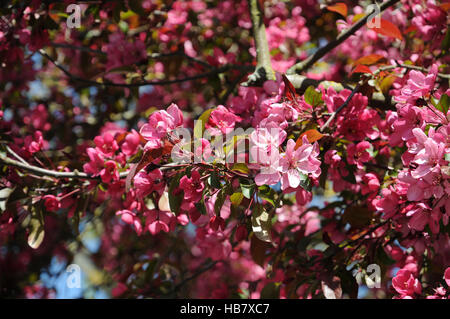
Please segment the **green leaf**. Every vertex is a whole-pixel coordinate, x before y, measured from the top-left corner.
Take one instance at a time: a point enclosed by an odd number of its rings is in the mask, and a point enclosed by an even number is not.
[[[267,242],[272,242],[271,232],[271,221],[269,213],[266,210],[261,204],[257,203],[253,211],[252,216],[252,229],[256,237],[262,241]]]
[[[220,182],[219,176],[217,172],[215,171],[213,171],[208,179],[208,182],[212,188],[218,189],[222,187],[222,184]]]
[[[194,138],[199,138],[203,137],[203,134],[205,130],[205,126],[209,119],[211,112],[216,108],[211,108],[213,109],[209,109],[202,113],[202,115],[196,120],[194,128]]]
[[[247,165],[244,163],[237,163],[233,165],[232,169],[233,171],[237,171],[244,174],[248,174],[249,173],[249,169]]]
[[[440,99],[438,104],[436,105],[436,109],[437,109],[443,113],[445,115],[447,115],[449,108],[450,99],[448,95],[447,94],[443,94]]]
[[[179,187],[179,181],[183,175],[179,174],[172,179],[172,181],[169,186],[168,192],[169,200],[169,204],[170,208],[173,213],[178,216],[180,209],[181,204],[184,197],[184,193],[181,189],[179,193],[175,194],[175,190]]]
[[[239,206],[242,201],[244,197],[244,195],[240,192],[234,192],[230,197],[230,198],[232,205],[237,206]]]
[[[280,283],[273,282],[269,282],[261,291],[260,298],[263,299],[277,299],[279,298],[280,290]]]
[[[268,202],[273,206],[275,207],[277,206],[275,200],[276,192],[271,188],[266,185],[263,185],[259,187],[259,189],[258,196],[262,199],[266,200]]]
[[[301,176],[300,182],[300,186],[304,189],[308,191],[311,191],[312,189],[312,185],[311,181],[307,175],[300,173],[300,178]]]
[[[314,107],[321,105],[323,102],[321,93],[315,90],[314,86],[309,86],[306,90],[304,94],[304,98],[305,102]]]
[[[226,195],[224,189],[223,189],[219,191],[215,202],[214,205],[214,209],[216,216],[220,216],[220,212],[223,205],[226,199]]]
[[[242,184],[241,182],[240,186],[242,191],[242,193],[247,199],[251,199],[253,195],[255,189],[255,185]]]

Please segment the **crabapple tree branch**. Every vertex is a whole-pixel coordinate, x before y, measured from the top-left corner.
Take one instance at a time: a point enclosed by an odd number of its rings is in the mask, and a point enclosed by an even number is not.
[[[250,86],[257,85],[267,80],[275,80],[275,74],[273,70],[271,65],[270,54],[267,40],[266,35],[266,29],[264,23],[264,15],[263,8],[260,7],[258,0],[248,0],[248,3],[252,22],[254,39],[256,48],[257,58],[257,65],[255,70],[253,74],[248,77],[248,81],[241,85]]]
[[[357,31],[365,24],[375,11],[373,11],[364,16],[348,29],[340,34],[335,40],[330,42],[326,45],[320,48],[312,55],[303,61],[296,64],[289,69],[288,68],[287,74],[291,74],[300,73],[310,68],[312,65],[347,39]],[[380,12],[381,12],[395,4],[400,0],[390,0],[383,3],[380,7]]]
[[[206,78],[218,74],[226,72],[230,70],[237,69],[249,68],[249,66],[235,65],[227,65],[217,68],[211,69],[210,71],[195,75],[171,80],[147,81],[143,81],[131,83],[100,82],[83,78],[75,75],[70,72],[63,66],[57,61],[48,55],[43,49],[38,51],[40,54],[51,62],[67,76],[68,76],[70,80],[83,83],[94,86],[124,87],[127,88],[137,87],[151,85],[155,86],[158,85],[167,85],[174,84]]]

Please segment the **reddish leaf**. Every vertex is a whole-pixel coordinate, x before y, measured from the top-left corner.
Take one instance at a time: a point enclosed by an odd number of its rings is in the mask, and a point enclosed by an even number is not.
[[[354,65],[372,65],[376,63],[382,59],[384,59],[385,58],[381,55],[377,54],[371,54],[360,58],[354,62]]]
[[[131,186],[131,182],[134,177],[140,170],[144,168],[149,164],[153,162],[157,159],[163,156],[171,153],[174,143],[168,139],[164,137],[164,144],[162,148],[149,150],[144,153],[139,163],[130,166],[131,168],[127,176],[126,181],[126,190],[128,191]]]
[[[127,132],[122,132],[124,133],[120,133],[116,134],[115,138],[117,143],[120,144],[123,140],[124,142],[124,140],[129,133]]]
[[[294,86],[293,85],[283,73],[282,77],[285,85],[285,96],[289,101],[295,103],[293,104],[298,105],[297,98],[298,98],[298,94],[297,94]]]
[[[417,31],[417,27],[414,25],[409,26],[405,31],[405,34],[415,31]]]
[[[396,38],[403,41],[403,37],[398,27],[391,22],[383,19],[380,19],[380,25],[379,29],[378,27],[373,28],[374,31],[385,36]]]
[[[303,142],[302,141],[304,135],[306,135],[310,143],[314,143],[316,141],[320,140],[324,135],[314,129],[310,129],[312,130],[308,130],[301,134],[299,138],[297,139],[295,149],[297,149],[301,146]]]
[[[345,17],[347,17],[347,11],[348,13],[347,5],[344,3],[337,3],[334,5],[327,6],[327,9],[330,11],[336,12]]]
[[[372,72],[368,66],[362,65],[357,65],[354,70],[353,70],[351,74],[356,73],[368,73],[372,74]]]
[[[450,10],[450,2],[446,3],[444,3],[439,5],[439,6],[442,10],[446,11]]]

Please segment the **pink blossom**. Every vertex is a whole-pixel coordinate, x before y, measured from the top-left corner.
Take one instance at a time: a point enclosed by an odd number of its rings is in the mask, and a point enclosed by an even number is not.
[[[449,267],[445,270],[444,277],[445,281],[448,287],[450,288],[450,267]]]
[[[50,212],[54,212],[58,210],[61,206],[61,204],[59,200],[56,196],[52,195],[47,195],[43,196],[44,203],[46,210]]]
[[[136,196],[139,198],[143,198],[145,197],[154,191],[158,192],[161,195],[164,190],[164,184],[162,180],[163,175],[160,169],[156,169],[148,173],[144,170],[141,170],[134,178],[134,185],[136,192]]]
[[[426,225],[428,225],[433,233],[439,233],[439,223],[441,216],[441,214],[439,210],[432,209],[427,205],[423,203],[419,203],[414,206],[414,208],[408,211],[406,215],[411,218],[408,223],[409,227],[415,230],[423,231]]]
[[[376,192],[378,191],[380,187],[380,183],[376,175],[372,173],[366,173],[362,178],[361,191],[363,195]]]
[[[198,171],[196,170],[195,170],[191,172],[191,176],[190,178],[185,175],[180,180],[180,187],[184,192],[184,199],[188,200],[189,201],[196,202],[200,200],[202,198],[203,190],[205,186]]]
[[[371,148],[370,142],[364,141],[357,144],[358,145],[352,144],[350,144],[347,148],[347,160],[349,164],[356,164],[359,169],[363,169],[364,167],[363,163],[367,162],[369,161],[371,157],[367,150]]]
[[[409,78],[407,82],[407,85],[402,88],[400,95],[396,97],[396,100],[400,102],[405,102],[414,104],[417,99],[427,96],[431,91],[433,89],[436,76],[438,70],[436,64],[434,64],[429,71],[428,75],[424,75],[422,72],[413,70],[409,71]]]
[[[97,176],[104,167],[104,156],[102,152],[101,152],[97,149],[91,148],[87,148],[87,150],[86,151],[90,160],[89,162],[83,165],[83,168],[85,172],[94,176]]]
[[[169,232],[175,225],[176,221],[174,213],[154,210],[146,212],[146,229],[153,235],[155,235],[162,231],[163,232]]]
[[[119,180],[119,173],[117,169],[117,165],[116,162],[112,161],[106,161],[104,165],[106,166],[100,171],[100,176],[103,182],[106,183],[110,183],[111,181],[115,181]]]
[[[36,131],[33,136],[29,135],[25,137],[24,142],[24,146],[27,151],[32,154],[37,152],[41,150],[44,146],[44,141],[43,136],[41,131]]]
[[[312,193],[302,188],[299,188],[296,193],[296,200],[298,205],[306,206],[312,199]]]
[[[46,108],[44,104],[40,104],[34,108],[32,112],[24,117],[23,120],[25,124],[31,124],[34,128],[35,129],[39,130],[48,131],[51,127],[51,123],[47,122],[48,118],[48,113]]]
[[[162,147],[162,140],[169,132],[173,130],[177,127],[183,124],[183,116],[181,112],[176,104],[171,104],[167,109],[167,111],[162,110],[156,112],[151,115],[149,119],[149,123],[144,124],[141,128],[140,132],[144,139],[148,141],[146,145],[145,144],[145,149],[156,149]]]
[[[321,173],[320,166],[321,162],[317,158],[319,154],[319,147],[317,143],[313,145],[309,143],[306,134],[303,138],[303,143],[299,148],[295,149],[296,143],[293,139],[288,139],[285,156],[279,161],[282,168],[282,188],[283,190],[289,187],[293,188],[297,188],[300,184],[302,178],[301,174],[306,175],[310,174],[316,179]]]
[[[117,216],[121,216],[122,221],[126,223],[127,224],[134,226],[135,231],[139,236],[142,232],[142,225],[138,216],[133,212],[129,210],[121,210],[117,212],[116,213]]]
[[[251,163],[258,163],[254,165],[249,166],[260,168],[260,173],[256,175],[255,179],[256,185],[264,185],[262,184],[272,185],[278,183],[281,177],[280,172],[281,171],[280,160],[279,147],[286,137],[286,132],[272,122],[266,127],[259,128],[251,133],[250,138],[250,147]]]
[[[133,129],[131,133],[127,134],[124,141],[121,145],[121,149],[124,154],[128,156],[130,156],[134,154],[140,144],[140,135],[137,131]]]
[[[240,117],[231,112],[225,107],[223,105],[219,105],[218,107],[211,112],[208,122],[205,124],[205,128],[213,128],[217,127],[224,134],[231,133],[235,126],[235,123],[240,121],[241,119]]]
[[[408,270],[402,269],[397,272],[396,276],[392,280],[392,284],[395,290],[402,296],[407,296],[412,297],[415,293],[420,294],[422,290],[421,285],[417,278],[414,278],[413,274]]]
[[[423,131],[419,128],[413,129],[413,133],[417,140],[419,144],[415,147],[418,149],[413,161],[418,164],[417,168],[411,171],[411,175],[415,178],[419,178],[423,177],[431,172],[435,167],[439,167],[439,164],[444,163],[444,157],[446,146],[444,143],[438,142],[431,138],[427,137]]]
[[[96,136],[94,139],[94,143],[95,143],[98,150],[108,157],[112,157],[114,154],[119,148],[116,141],[115,140],[113,135],[109,133],[106,133],[101,136]]]

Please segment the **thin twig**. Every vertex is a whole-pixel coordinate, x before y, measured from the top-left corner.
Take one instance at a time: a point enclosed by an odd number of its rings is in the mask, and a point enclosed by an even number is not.
[[[12,159],[0,153],[0,161],[9,166],[13,166],[27,171],[35,174],[39,176],[45,176],[57,178],[62,178],[85,179],[98,179],[101,177],[96,177],[87,174],[83,172],[74,171],[70,172],[62,172],[50,170],[42,168],[26,163]]]
[[[16,153],[7,145],[6,144],[6,149],[8,153],[9,153],[16,158],[16,159],[25,164],[28,164],[25,160]]]
[[[358,84],[352,91],[351,93],[342,105],[337,108],[336,111],[334,111],[327,121],[320,129],[321,132],[323,132],[330,124],[340,111],[346,106],[347,106],[353,97],[360,88],[362,84]]]
[[[249,68],[249,66],[241,65],[227,65],[217,68],[211,69],[210,71],[192,76],[170,80],[148,81],[144,81],[132,83],[99,82],[79,77],[73,74],[48,55],[45,51],[41,49],[39,53],[46,58],[51,62],[66,75],[72,80],[95,86],[125,87],[127,88],[144,86],[149,85],[167,85],[174,84],[206,78],[218,74],[223,73],[229,70],[236,69],[242,69]]]
[[[403,68],[413,70],[420,71],[424,73],[428,73],[430,71],[429,70],[423,67],[413,65],[401,64],[396,64],[398,65],[393,65],[383,66],[374,72],[374,74],[376,74],[382,71],[385,71],[394,69],[399,68]],[[450,80],[450,74],[437,73],[437,76],[444,79]]]
[[[205,272],[213,268],[217,263],[222,262],[220,261],[215,261],[211,262],[202,268],[198,269],[195,273],[181,281],[181,282],[174,287],[170,293],[175,293],[183,286],[190,281],[194,279]]]
[[[147,55],[148,58],[157,59],[176,56],[181,56],[189,60],[202,65],[208,68],[213,68],[213,66],[204,61],[191,57],[185,53],[181,51],[175,51],[177,52],[163,53],[151,53]],[[81,51],[87,52],[99,55],[106,56],[106,52],[99,50],[92,49],[88,47],[82,46],[78,46],[67,43],[61,43],[51,42],[49,46],[56,48],[63,48]]]
[[[305,70],[309,68],[316,62],[343,42],[360,29],[375,12],[374,10],[359,20],[353,25],[348,29],[339,35],[335,40],[330,42],[326,45],[318,49],[314,54],[310,56],[302,62],[296,64],[289,69],[288,68],[287,74],[291,74],[300,73]],[[389,7],[400,1],[398,0],[390,0],[380,5],[380,13]]]

